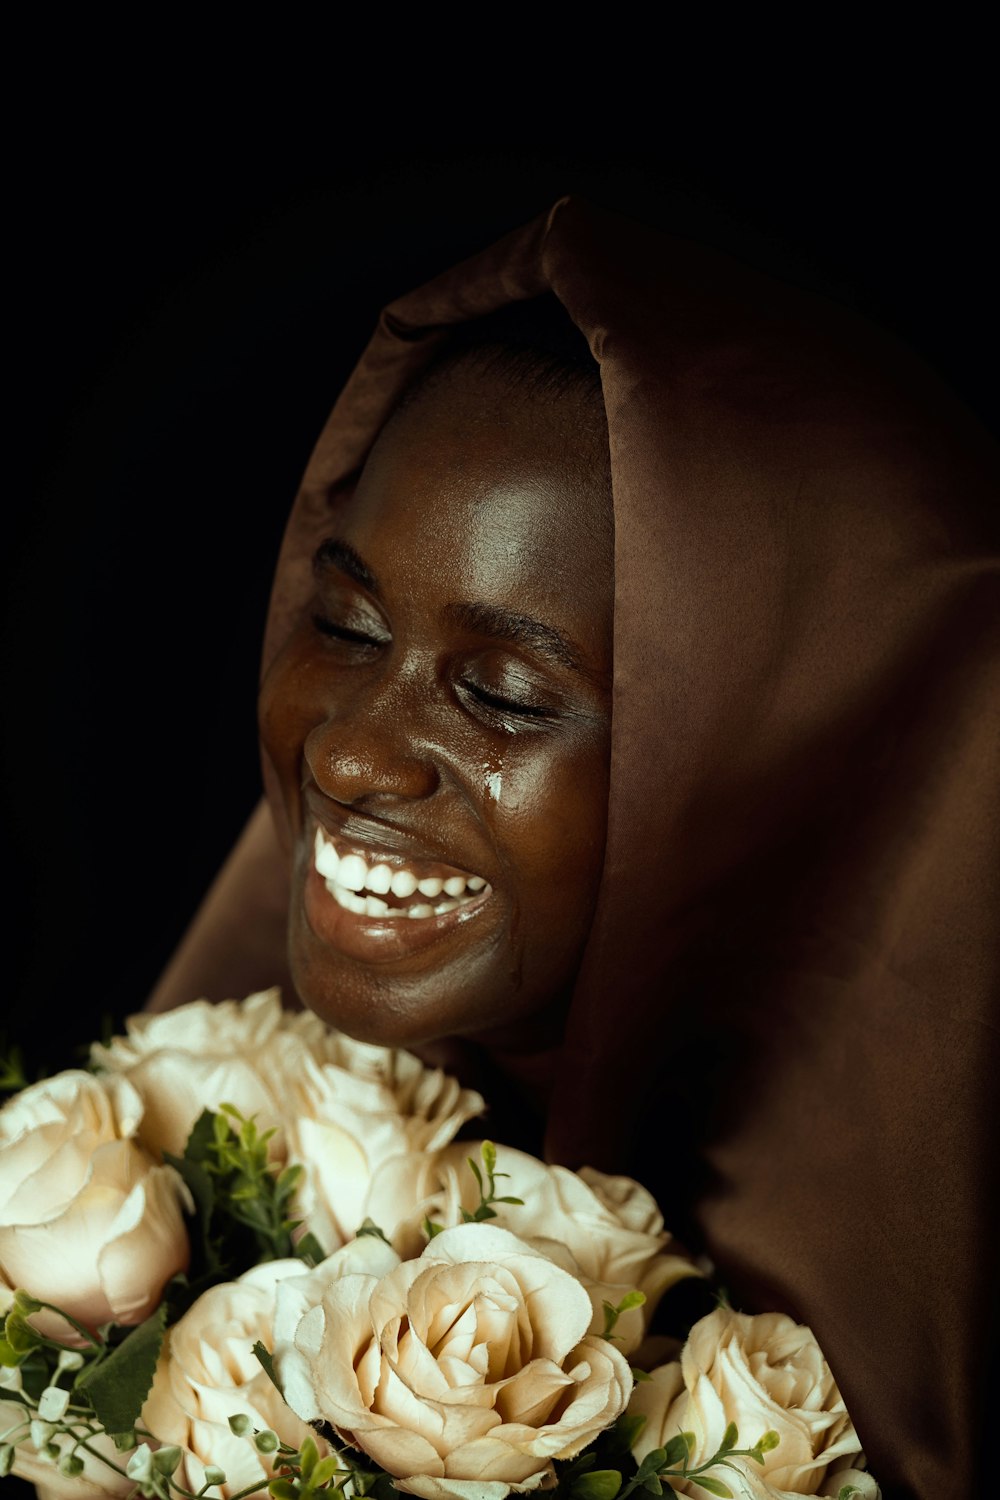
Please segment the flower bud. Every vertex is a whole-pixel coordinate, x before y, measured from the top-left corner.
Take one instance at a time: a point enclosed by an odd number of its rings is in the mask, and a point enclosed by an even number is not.
[[[60,1472],[65,1475],[71,1477],[77,1476],[83,1472],[84,1468],[84,1462],[75,1454],[66,1452],[60,1460],[58,1466]]]
[[[141,1483],[149,1478],[152,1473],[152,1452],[147,1444],[141,1444],[126,1464],[126,1472],[128,1477]]]
[[[270,1429],[265,1429],[255,1435],[254,1443],[260,1453],[269,1454],[277,1451],[279,1440],[276,1433]]]
[[[0,1446],[0,1477],[5,1477],[10,1473],[13,1463],[15,1454],[14,1445],[5,1443]]]
[[[208,1465],[204,1471],[204,1483],[208,1486],[217,1486],[226,1483],[226,1475],[225,1471],[218,1467],[213,1465]]]
[[[46,1422],[60,1422],[65,1414],[69,1404],[69,1391],[57,1386],[48,1386],[43,1391],[39,1399],[38,1406],[39,1417]]]
[[[153,1466],[158,1473],[165,1475],[172,1475],[180,1462],[182,1454],[179,1446],[171,1445],[160,1448],[153,1455]]]

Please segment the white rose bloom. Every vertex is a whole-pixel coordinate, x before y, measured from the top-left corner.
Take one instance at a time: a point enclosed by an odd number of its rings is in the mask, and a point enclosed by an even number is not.
[[[126,1035],[92,1047],[90,1060],[96,1068],[127,1077],[142,1098],[145,1107],[140,1134],[141,1141],[154,1152],[182,1155],[191,1129],[204,1109],[217,1110],[221,1103],[232,1103],[247,1119],[254,1115],[260,1130],[282,1126],[285,1094],[308,1056],[320,1059],[337,1052],[336,1041],[316,1015],[282,1011],[278,989],[251,995],[246,1001],[229,1000],[215,1005],[203,999],[161,1014],[139,1014],[126,1020]],[[274,1149],[281,1155],[280,1139]]]
[[[605,1325],[604,1300],[616,1306],[630,1290],[643,1291],[646,1303],[623,1313],[615,1326],[617,1348],[630,1355],[637,1349],[663,1292],[683,1278],[703,1275],[688,1257],[672,1249],[657,1203],[645,1189],[630,1178],[608,1176],[588,1167],[579,1172],[545,1164],[530,1155],[505,1146],[497,1146],[497,1171],[509,1174],[496,1183],[499,1195],[522,1198],[523,1206],[495,1203],[496,1219],[489,1222],[509,1230],[569,1272],[585,1286],[592,1303],[591,1333],[602,1334]],[[365,1211],[382,1228],[403,1256],[416,1255],[425,1238],[421,1225],[425,1216],[449,1229],[462,1222],[462,1210],[473,1212],[479,1204],[479,1189],[467,1162],[470,1157],[479,1165],[481,1142],[456,1143],[434,1156],[390,1161],[374,1180]]]
[[[91,1500],[106,1500],[107,1496],[126,1496],[134,1490],[134,1483],[80,1448],[78,1455],[84,1462],[84,1471],[74,1478],[58,1472],[57,1461],[43,1458],[28,1434],[16,1446],[12,1474],[35,1486],[39,1500]],[[26,1426],[24,1407],[16,1402],[0,1399],[0,1435],[9,1433],[6,1442],[21,1438]],[[102,1435],[89,1441],[92,1447],[107,1455],[111,1462],[124,1469],[128,1456],[119,1454],[110,1438]],[[52,1438],[61,1454],[73,1450],[73,1440],[64,1434]]]
[[[763,1465],[743,1457],[730,1460],[742,1471],[743,1493],[755,1500],[791,1500],[800,1495],[836,1496],[842,1484],[855,1483],[864,1500],[877,1500],[878,1488],[871,1476],[861,1471],[864,1461],[860,1442],[830,1370],[811,1331],[779,1312],[750,1316],[721,1307],[694,1325],[679,1361],[654,1370],[651,1381],[637,1384],[629,1410],[647,1417],[634,1449],[638,1461],[683,1430],[696,1436],[690,1464],[702,1463],[717,1451],[729,1422],[737,1424],[740,1447],[752,1447],[767,1430],[778,1432],[779,1445],[765,1454]],[[671,1480],[678,1493],[696,1495],[705,1493],[692,1482]],[[716,1477],[729,1479],[721,1469]]]
[[[29,1087],[10,1100],[0,1112],[0,1274],[8,1287],[22,1287],[41,1300],[53,1302],[91,1328],[110,1320],[130,1325],[140,1322],[155,1309],[167,1280],[188,1265],[189,1245],[182,1214],[185,1191],[175,1171],[157,1163],[132,1140],[142,1113],[141,1100],[128,1083],[119,1079],[104,1082],[82,1071],[68,1071]],[[49,1314],[37,1314],[32,1321],[41,1329],[66,1335],[67,1325]]]
[[[335,1264],[325,1288],[314,1282],[314,1303],[298,1322],[292,1340],[277,1343],[276,1359],[288,1398],[304,1419],[324,1418],[396,1478],[397,1488],[431,1499],[499,1500],[511,1490],[525,1491],[553,1481],[552,1459],[573,1457],[623,1412],[633,1382],[625,1357],[608,1341],[586,1335],[591,1321],[590,1299],[575,1278],[508,1232],[487,1224],[466,1224],[435,1237],[417,1260],[397,1263],[383,1275],[352,1273]],[[383,1246],[378,1253],[386,1266],[397,1258]]]
[[[454,1079],[439,1070],[429,1070],[417,1059],[404,1051],[376,1048],[341,1038],[341,1059],[320,1064],[306,1059],[287,1095],[288,1121],[286,1129],[288,1160],[306,1168],[296,1194],[295,1214],[329,1253],[352,1238],[368,1214],[367,1201],[373,1176],[383,1164],[397,1157],[434,1152],[451,1140],[464,1122],[484,1110],[484,1102],[478,1093],[462,1089]]]
[[[300,1276],[304,1263],[289,1258],[256,1266],[234,1282],[220,1284],[206,1291],[168,1333],[150,1393],[143,1408],[141,1422],[164,1445],[177,1444],[185,1454],[174,1477],[194,1492],[203,1487],[205,1467],[213,1464],[226,1472],[227,1482],[219,1488],[224,1497],[271,1477],[271,1465],[246,1438],[235,1437],[228,1426],[229,1416],[242,1413],[250,1417],[256,1428],[272,1428],[282,1440],[297,1448],[312,1432],[287,1406],[252,1352],[258,1338],[267,1348],[272,1344],[276,1288],[284,1278]]]
[[[284,1012],[277,989],[218,1004],[201,1000],[162,1014],[139,1014],[126,1022],[127,1036],[91,1050],[97,1067],[128,1077],[146,1105],[140,1135],[150,1150],[182,1155],[190,1131],[202,1111],[228,1102],[263,1130],[276,1129],[270,1148],[273,1160],[300,1162],[306,1169],[294,1209],[328,1252],[353,1235],[365,1216],[360,1210],[373,1171],[386,1157],[403,1151],[432,1150],[450,1140],[463,1122],[483,1109],[483,1099],[405,1052],[361,1043],[331,1030],[311,1012]]]

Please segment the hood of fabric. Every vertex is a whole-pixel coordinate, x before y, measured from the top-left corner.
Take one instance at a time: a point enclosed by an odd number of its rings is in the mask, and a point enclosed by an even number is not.
[[[455,323],[551,290],[587,338],[600,369],[610,437],[615,525],[615,659],[612,758],[604,877],[568,1025],[546,1144],[555,1159],[641,1175],[658,1194],[668,1222],[695,1235],[724,1266],[736,1296],[787,1309],[813,1325],[844,1391],[875,1470],[920,1494],[947,1494],[967,1466],[995,1255],[982,1179],[995,1136],[998,968],[998,589],[995,460],[981,432],[913,356],[842,308],[777,283],[729,259],[568,198],[544,216],[389,307],[319,439],[290,519],[274,587],[264,667],[280,648],[311,590],[311,558],[389,413]]]

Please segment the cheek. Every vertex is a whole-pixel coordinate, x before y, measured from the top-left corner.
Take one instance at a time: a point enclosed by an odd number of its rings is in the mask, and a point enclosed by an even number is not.
[[[297,774],[306,737],[310,730],[323,717],[315,671],[306,655],[300,651],[294,638],[272,663],[260,687],[258,698],[258,727],[261,743],[280,775],[292,770]]]
[[[608,749],[604,735],[596,735],[569,753],[547,755],[504,766],[491,818],[509,872],[513,897],[533,928],[544,924],[548,945],[555,939],[550,923],[558,919],[560,930],[577,936],[588,929],[602,869],[606,831],[608,780]]]

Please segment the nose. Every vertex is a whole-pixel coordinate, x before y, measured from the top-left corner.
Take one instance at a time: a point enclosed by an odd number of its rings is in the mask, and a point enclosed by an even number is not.
[[[396,803],[423,800],[435,793],[440,783],[440,773],[432,752],[417,739],[414,706],[407,701],[408,695],[386,692],[356,695],[349,704],[341,703],[307,734],[304,747],[305,761],[314,781],[324,795],[344,805],[363,810],[382,811]]]

